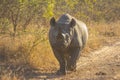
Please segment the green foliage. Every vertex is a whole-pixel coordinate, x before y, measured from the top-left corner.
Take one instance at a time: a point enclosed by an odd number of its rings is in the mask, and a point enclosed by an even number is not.
[[[74,16],[79,19],[82,19],[84,21],[97,21],[95,22],[106,21],[108,22],[120,20],[120,4],[120,0],[114,0],[114,3],[113,0],[0,0],[0,20],[8,20],[9,24],[12,24],[13,26],[13,31],[16,32],[18,27],[19,26],[20,26],[25,30],[29,24],[42,24],[47,25],[49,24],[49,20],[52,16],[56,16],[57,17],[61,15],[61,14],[68,13]],[[8,25],[1,25],[2,27],[6,27]],[[0,24],[1,24],[4,22],[2,21]],[[5,22],[6,24],[6,21]]]
[[[94,2],[95,4],[96,0],[84,0],[86,5],[88,5],[89,11],[92,11],[94,7]]]
[[[65,0],[65,1],[67,5],[65,5],[71,9],[74,9],[76,4],[78,4],[78,0]]]
[[[56,4],[55,0],[45,0],[47,4],[47,8],[46,8],[44,13],[43,16],[44,17],[49,19],[54,15],[53,11],[55,6],[55,2]]]
[[[0,21],[0,27],[1,33],[5,33],[9,28],[10,23],[8,19],[5,18],[1,18]]]

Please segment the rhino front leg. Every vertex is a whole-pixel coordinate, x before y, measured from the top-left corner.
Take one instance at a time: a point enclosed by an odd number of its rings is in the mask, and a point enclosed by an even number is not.
[[[78,60],[80,56],[80,52],[81,48],[79,47],[75,47],[77,48],[72,48],[70,51],[71,59],[70,57],[70,62],[68,63],[70,63],[69,67],[69,71],[76,71],[76,67],[78,67],[76,65]]]
[[[65,75],[66,73],[66,66],[64,56],[62,55],[63,54],[55,50],[53,50],[54,52],[54,54],[59,63],[60,67],[61,68],[57,71],[57,75]]]
[[[67,62],[66,67],[67,71],[71,70],[70,69],[70,65],[71,61],[70,63],[71,57],[69,54],[66,59],[66,64]]]

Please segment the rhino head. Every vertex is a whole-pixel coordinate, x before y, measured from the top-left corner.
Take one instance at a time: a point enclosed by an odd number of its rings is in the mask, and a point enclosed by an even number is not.
[[[75,22],[74,18],[69,19],[69,17],[65,15],[63,16],[57,21],[56,21],[54,17],[52,19],[51,17],[50,24],[52,29],[53,27],[53,33],[54,31],[53,35],[54,33],[55,44],[60,47],[63,48],[67,48],[70,44],[72,40],[74,33],[74,27],[76,24],[76,20]]]

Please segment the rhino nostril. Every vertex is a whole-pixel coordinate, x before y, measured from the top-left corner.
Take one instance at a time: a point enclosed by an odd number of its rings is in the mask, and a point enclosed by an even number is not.
[[[60,41],[64,39],[65,38],[61,35],[63,34],[58,34],[56,37],[57,40]]]

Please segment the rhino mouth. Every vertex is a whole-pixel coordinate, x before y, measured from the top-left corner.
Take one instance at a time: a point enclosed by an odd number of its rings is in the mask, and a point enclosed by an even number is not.
[[[56,42],[55,44],[56,48],[61,49],[66,49],[68,47],[67,43],[63,42],[62,43],[60,42]]]
[[[64,43],[57,43],[55,44],[59,47],[66,47],[68,46]]]

